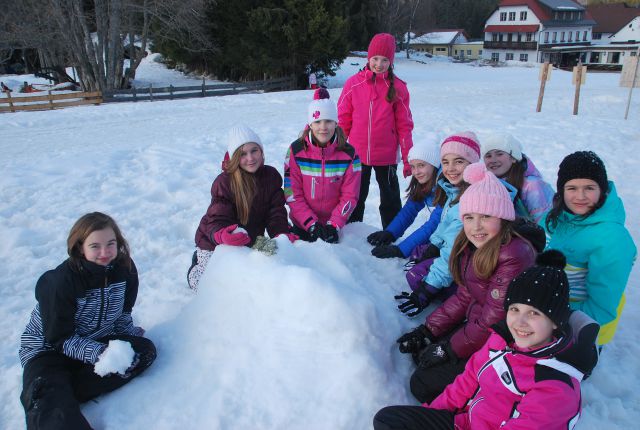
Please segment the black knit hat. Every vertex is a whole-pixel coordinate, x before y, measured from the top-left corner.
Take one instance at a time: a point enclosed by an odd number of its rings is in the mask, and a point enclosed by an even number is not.
[[[558,172],[557,185],[557,191],[561,192],[568,181],[579,178],[584,179],[590,179],[596,182],[599,186],[602,193],[608,192],[608,182],[606,170],[603,162],[593,151],[578,151],[566,156],[560,164]]]
[[[569,299],[569,283],[564,268],[566,264],[566,257],[558,250],[549,250],[542,253],[537,257],[535,265],[527,269],[514,278],[509,285],[504,303],[504,309],[507,310],[511,304],[519,303],[535,307],[547,316],[561,329],[567,324],[570,316]]]

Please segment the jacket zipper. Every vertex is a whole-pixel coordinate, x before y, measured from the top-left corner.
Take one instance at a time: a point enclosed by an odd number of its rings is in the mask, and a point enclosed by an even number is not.
[[[368,132],[367,153],[367,164],[371,165],[371,160],[370,156],[371,148],[371,140],[372,120],[373,100],[370,99],[369,110]],[[376,91],[376,74],[374,73],[372,78],[373,86],[373,90]]]
[[[311,186],[311,198],[314,199],[315,199],[315,192],[316,178],[314,177],[312,177],[311,180],[312,181]]]
[[[104,310],[104,292],[107,286],[108,278],[107,274],[105,272],[104,284],[102,288],[101,289],[101,303],[97,328],[98,331],[100,329],[102,318]]]

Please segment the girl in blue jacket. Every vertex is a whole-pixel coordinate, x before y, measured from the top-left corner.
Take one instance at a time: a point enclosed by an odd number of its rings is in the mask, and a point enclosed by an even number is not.
[[[394,297],[401,302],[398,307],[400,311],[410,316],[415,316],[425,309],[433,298],[454,281],[449,269],[449,258],[455,239],[462,228],[462,224],[459,214],[459,201],[460,197],[468,185],[463,178],[463,171],[470,164],[480,161],[480,145],[476,134],[468,131],[455,134],[446,138],[441,145],[440,152],[442,168],[441,178],[438,182],[439,188],[436,192],[434,200],[434,205],[441,205],[443,209],[439,225],[430,237],[430,244],[419,258],[419,262],[408,271],[406,277],[412,292],[404,292]]]
[[[436,135],[430,135],[423,143],[415,144],[409,152],[408,157],[411,168],[412,179],[407,189],[407,201],[399,213],[385,229],[371,234],[367,237],[367,241],[374,247],[370,253],[379,258],[388,258],[395,257],[404,258],[409,257],[414,249],[418,246],[426,243],[439,224],[443,206],[436,206],[425,223],[404,240],[397,245],[392,244],[396,239],[400,238],[416,218],[418,214],[423,208],[432,206],[434,194],[440,163],[440,154]]]
[[[547,249],[557,249],[567,256],[566,270],[570,286],[570,304],[572,309],[583,311],[602,326],[598,338],[599,346],[608,343],[613,337],[625,300],[624,292],[636,254],[636,247],[625,225],[625,211],[622,201],[617,195],[614,183],[608,180],[604,164],[596,154],[590,151],[580,151],[569,155],[561,162],[558,173],[557,190],[552,208],[540,222],[547,234]]]

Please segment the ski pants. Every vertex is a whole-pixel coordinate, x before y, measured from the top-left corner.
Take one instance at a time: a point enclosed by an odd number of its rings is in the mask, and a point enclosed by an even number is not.
[[[121,340],[129,342],[139,359],[138,364],[125,375],[114,374],[101,377],[95,373],[93,365],[72,359],[56,351],[47,351],[33,358],[25,365],[23,375],[23,388],[20,399],[25,410],[27,430],[79,430],[92,429],[80,410],[80,404],[125,385],[151,365],[156,357],[156,348],[150,340],[143,337],[124,335],[113,335],[98,340],[105,343],[111,340]]]
[[[365,203],[368,195],[372,169],[374,170],[380,193],[380,200],[379,211],[381,216],[382,228],[384,229],[391,223],[402,207],[400,196],[400,191],[397,173],[397,164],[382,166],[370,166],[362,164],[360,191],[357,205],[349,218],[349,222],[362,222],[364,217]]]
[[[382,409],[376,414],[373,421],[374,430],[454,430],[454,413],[444,410],[431,409],[421,406],[390,406]]]

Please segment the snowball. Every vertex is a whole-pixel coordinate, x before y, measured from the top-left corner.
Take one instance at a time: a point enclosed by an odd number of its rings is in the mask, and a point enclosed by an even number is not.
[[[135,353],[129,342],[118,340],[111,340],[103,353],[99,357],[94,366],[94,372],[99,376],[103,377],[111,373],[118,373],[124,375],[126,371],[131,365],[133,361]]]
[[[234,233],[243,233],[248,234],[248,233],[245,229],[241,227],[237,227],[233,232]]]

